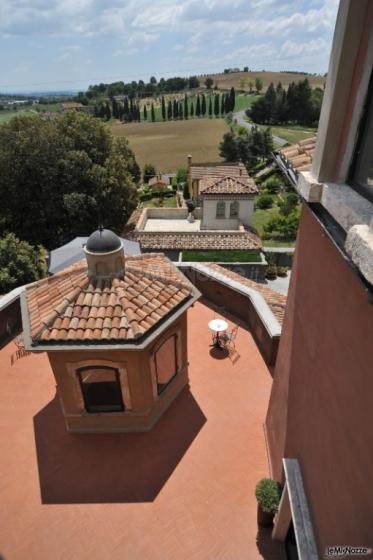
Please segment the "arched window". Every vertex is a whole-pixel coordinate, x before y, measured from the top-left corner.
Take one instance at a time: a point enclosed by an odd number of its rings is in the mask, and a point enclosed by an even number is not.
[[[216,218],[225,218],[225,202],[223,201],[218,201],[216,207]]]
[[[156,352],[154,357],[157,382],[157,390],[158,394],[162,393],[167,386],[177,374],[178,370],[177,347],[177,335],[175,334],[166,339]]]
[[[239,203],[236,199],[236,201],[233,201],[230,205],[230,218],[237,218],[239,214]]]
[[[125,410],[122,395],[119,370],[115,368],[104,366],[88,366],[77,369],[77,373],[81,388],[86,411],[91,413],[108,412],[119,412]]]

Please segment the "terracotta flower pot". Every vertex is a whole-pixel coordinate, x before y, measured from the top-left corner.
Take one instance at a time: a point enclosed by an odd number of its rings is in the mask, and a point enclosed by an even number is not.
[[[271,527],[273,524],[274,515],[275,514],[264,511],[259,503],[258,504],[258,510],[257,515],[258,525],[262,527]]]

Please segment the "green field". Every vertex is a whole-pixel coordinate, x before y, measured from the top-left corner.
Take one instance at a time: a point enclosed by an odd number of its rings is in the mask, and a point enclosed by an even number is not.
[[[260,253],[256,252],[242,251],[206,251],[202,252],[192,251],[183,251],[182,256],[182,260],[186,262],[255,262],[253,263],[261,262],[261,257]]]
[[[158,171],[167,172],[173,172],[182,167],[186,167],[188,154],[192,154],[194,162],[204,162],[219,161],[219,145],[223,135],[228,129],[225,119],[189,119],[189,120],[148,123],[135,123],[125,124],[116,122],[108,125],[115,136],[125,136],[129,141],[130,146],[134,151],[139,164],[142,169],[145,163],[152,163]]]
[[[11,111],[0,111],[0,124],[2,124],[8,122],[14,117],[17,116],[33,116],[38,113],[33,110],[27,109],[23,109],[25,110]]]

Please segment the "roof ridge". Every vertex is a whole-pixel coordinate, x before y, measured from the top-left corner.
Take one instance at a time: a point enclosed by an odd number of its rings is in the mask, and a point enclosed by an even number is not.
[[[170,275],[166,275],[155,271],[151,271],[138,267],[129,265],[127,268],[131,272],[137,272],[151,280],[161,280],[163,284],[167,279],[167,284],[171,284],[175,287],[180,289],[181,288],[190,289],[190,285],[186,282],[183,282],[181,276],[179,281]],[[179,275],[179,271],[178,272]]]

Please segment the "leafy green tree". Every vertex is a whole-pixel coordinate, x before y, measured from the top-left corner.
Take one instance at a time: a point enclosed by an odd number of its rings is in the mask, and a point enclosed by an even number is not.
[[[155,122],[155,114],[154,105],[152,102],[151,107],[151,121],[154,122]]]
[[[264,181],[263,185],[269,193],[274,194],[275,194],[279,193],[282,187],[282,181],[276,176],[271,176],[265,181]]]
[[[109,103],[106,103],[105,112],[106,120],[110,120],[112,115]]]
[[[9,233],[4,237],[0,239],[0,293],[6,293],[17,287],[37,280],[45,276],[47,272],[46,258],[47,254],[46,250],[41,246],[34,247],[25,241],[20,241],[13,233]]]
[[[263,87],[263,81],[259,78],[257,77],[255,80],[255,87],[257,92],[260,93],[262,91]]]
[[[189,189],[188,182],[189,181],[185,182],[183,189],[183,197],[185,200],[189,200],[190,198],[190,194]]]
[[[178,185],[186,183],[188,182],[188,173],[187,169],[183,167],[184,168],[179,168],[177,171],[176,180]]]
[[[205,85],[207,89],[211,89],[213,85],[213,83],[214,83],[212,78],[211,77],[207,77],[205,80]]]
[[[0,195],[3,201],[0,208],[0,235],[12,230],[18,238],[35,245],[42,244],[50,250],[78,235],[89,235],[100,222],[120,233],[130,214],[136,206],[136,194],[135,183],[138,179],[139,170],[134,156],[125,139],[114,139],[106,126],[98,120],[78,112],[66,112],[53,121],[45,121],[37,117],[19,117],[0,127]]]
[[[215,117],[217,117],[219,116],[220,102],[220,96],[219,94],[215,94],[214,97],[214,113]]]
[[[291,192],[286,195],[284,200],[279,203],[280,211],[281,215],[287,216],[292,213],[297,206],[299,202],[299,198],[298,196],[295,192]]]
[[[152,164],[145,164],[143,170],[143,179],[144,183],[148,183],[150,179],[156,176],[157,172],[155,166]]]
[[[166,109],[164,96],[162,96],[161,102],[161,106],[162,118],[164,122],[166,119]]]
[[[227,161],[238,161],[239,155],[236,135],[232,131],[224,134],[223,138],[219,146],[219,155]]]
[[[190,76],[188,81],[188,85],[190,89],[198,88],[200,85],[199,79],[195,76]]]

